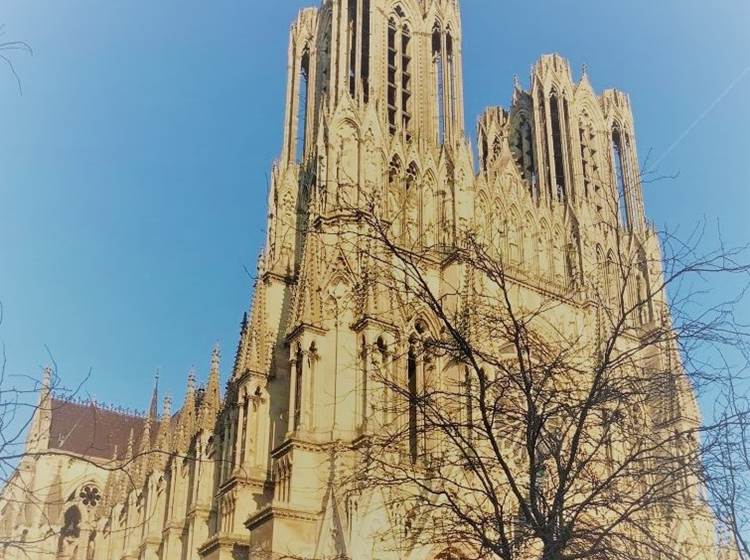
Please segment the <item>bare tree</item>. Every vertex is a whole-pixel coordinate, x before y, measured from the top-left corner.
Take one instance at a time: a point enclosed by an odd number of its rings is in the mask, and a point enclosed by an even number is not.
[[[33,51],[30,45],[23,41],[6,41],[0,40],[0,59],[9,69],[16,81],[19,93],[23,92],[21,79],[16,70],[13,59],[13,55],[18,52],[27,53],[25,54],[33,55]],[[5,35],[5,26],[0,24],[0,39]]]
[[[746,348],[749,332],[729,314],[731,302],[705,306],[694,279],[713,282],[732,274],[747,279],[746,248],[700,251],[704,243],[700,230],[686,242],[645,227],[638,238],[617,225],[601,224],[617,250],[585,265],[591,276],[583,278],[577,250],[567,253],[562,279],[554,277],[555,264],[528,247],[527,258],[542,259],[536,266],[551,270],[552,281],[537,282],[508,246],[480,228],[457,232],[449,244],[425,245],[424,239],[410,233],[402,215],[384,213],[375,200],[349,207],[349,240],[367,271],[359,287],[360,296],[376,302],[368,311],[386,326],[395,311],[414,318],[412,331],[378,339],[377,345],[361,350],[368,369],[366,443],[359,447],[364,465],[351,482],[354,493],[377,487],[389,497],[387,506],[406,547],[439,544],[460,548],[461,556],[496,557],[506,560],[534,557],[546,560],[685,558],[687,550],[713,558],[714,528],[711,506],[726,507],[737,530],[748,502],[740,487],[727,494],[714,483],[710,501],[705,492],[701,442],[747,434],[732,423],[747,417],[738,411],[703,424],[693,389],[715,387],[728,374],[702,361],[706,346]],[[325,243],[332,237],[314,223],[307,235]],[[656,248],[660,240],[666,254],[643,251],[644,242]],[[719,448],[735,456],[731,444]]]

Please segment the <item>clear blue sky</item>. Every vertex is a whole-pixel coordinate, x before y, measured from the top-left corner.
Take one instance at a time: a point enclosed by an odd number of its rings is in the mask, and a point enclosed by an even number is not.
[[[19,54],[15,63],[24,85],[21,97],[10,74],[0,71],[0,298],[6,310],[0,334],[7,347],[9,373],[38,375],[50,349],[68,386],[93,371],[85,390],[102,400],[145,409],[154,369],[161,368],[163,385],[181,400],[189,367],[194,364],[205,378],[211,346],[218,340],[223,347],[225,376],[232,363],[240,320],[251,296],[251,281],[243,267],[253,270],[264,227],[267,174],[281,142],[288,28],[298,9],[317,0],[200,0],[2,0],[0,15],[8,39],[22,39],[34,46],[34,58]],[[483,106],[508,103],[514,73],[527,83],[530,66],[541,53],[556,51],[570,59],[576,71],[586,62],[595,89],[616,87],[632,94],[641,158],[650,149],[659,158],[750,64],[750,3],[746,0],[668,0],[507,2],[499,0],[463,0],[466,119],[470,130]],[[664,173],[680,172],[680,179],[651,185],[646,191],[647,213],[657,223],[688,228],[701,218],[720,219],[728,243],[750,240],[750,74],[746,75],[663,161]]]

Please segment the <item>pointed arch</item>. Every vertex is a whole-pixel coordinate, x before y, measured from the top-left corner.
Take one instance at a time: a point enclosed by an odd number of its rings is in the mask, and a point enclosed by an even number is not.
[[[396,3],[388,20],[387,33],[387,103],[389,131],[393,136],[400,127],[407,141],[411,139],[412,105],[413,88],[412,65],[412,31],[405,11],[401,3]]]
[[[446,131],[445,90],[445,75],[443,45],[443,31],[440,23],[437,19],[433,25],[432,34],[432,73],[433,73],[435,108],[434,107],[435,121],[436,140],[439,145],[444,144]]]
[[[556,88],[553,88],[549,98],[550,114],[552,154],[554,165],[554,188],[555,196],[558,202],[566,202],[568,191],[567,171],[565,163],[566,143],[565,133],[568,127],[566,122],[567,114],[567,103]]]

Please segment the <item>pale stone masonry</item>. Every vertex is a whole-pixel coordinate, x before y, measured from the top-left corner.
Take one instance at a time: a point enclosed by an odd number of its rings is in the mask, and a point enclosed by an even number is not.
[[[458,0],[323,0],[321,7],[303,10],[291,27],[288,56],[286,109],[282,153],[274,166],[268,204],[268,226],[250,311],[243,322],[235,362],[223,399],[220,394],[219,350],[213,352],[207,385],[199,389],[191,372],[185,401],[174,415],[169,400],[158,413],[154,395],[149,413],[143,417],[55,399],[45,384],[27,443],[29,452],[0,499],[0,528],[34,546],[29,557],[87,560],[231,560],[274,557],[432,560],[450,557],[426,547],[398,551],[375,536],[396,519],[380,507],[341,503],[339,481],[329,475],[350,460],[335,461],[374,427],[375,405],[362,372],[360,349],[383,345],[400,349],[416,327],[418,313],[386,304],[387,295],[367,290],[368,261],[355,251],[346,210],[369,201],[392,223],[395,238],[438,254],[426,267],[437,285],[459,285],[467,273],[450,263],[451,249],[467,231],[475,231],[500,249],[524,299],[559,298],[556,325],[594,335],[600,328],[586,303],[597,273],[620,250],[598,225],[603,221],[620,228],[628,243],[645,255],[630,297],[635,302],[661,281],[660,247],[644,215],[632,113],[628,96],[612,89],[596,95],[585,73],[575,82],[568,62],[556,54],[543,56],[532,68],[529,91],[515,81],[511,109],[490,108],[478,119],[478,172],[464,126],[462,31]],[[665,528],[692,558],[713,560],[714,527],[696,494],[696,512]],[[698,414],[691,387],[685,381],[666,410],[648,411],[651,416],[671,414],[685,422],[697,422]],[[643,302],[638,321],[644,325],[666,320],[663,298]],[[674,351],[654,348],[654,361],[676,360]],[[7,547],[0,558],[24,558],[18,547]],[[401,352],[392,351],[393,367],[400,367]],[[33,505],[23,503],[28,490],[37,498]],[[402,527],[392,526],[393,539],[404,533]]]

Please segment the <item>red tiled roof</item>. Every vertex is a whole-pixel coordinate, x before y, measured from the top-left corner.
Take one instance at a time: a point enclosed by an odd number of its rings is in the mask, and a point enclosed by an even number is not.
[[[49,448],[96,458],[112,459],[116,448],[118,459],[126,456],[131,429],[134,437],[134,453],[138,452],[145,425],[145,418],[121,413],[100,408],[92,403],[80,404],[52,398]],[[152,442],[158,430],[158,423],[151,428]]]

